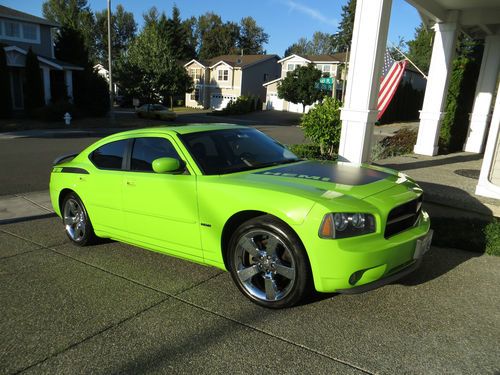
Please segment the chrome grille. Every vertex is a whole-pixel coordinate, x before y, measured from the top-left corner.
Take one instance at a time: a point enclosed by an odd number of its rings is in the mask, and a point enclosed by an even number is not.
[[[386,238],[388,238],[411,228],[416,224],[420,215],[421,211],[421,207],[423,199],[423,195],[420,195],[418,198],[396,207],[391,210],[388,216],[384,236]]]

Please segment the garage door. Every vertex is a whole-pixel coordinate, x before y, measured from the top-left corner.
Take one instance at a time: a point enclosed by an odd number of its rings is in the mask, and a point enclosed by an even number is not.
[[[211,96],[210,106],[212,109],[219,110],[224,109],[231,100],[236,100],[236,96],[222,95],[215,94]]]
[[[277,93],[270,93],[268,97],[267,98],[267,102],[266,109],[271,110],[275,110],[282,111],[283,109],[283,100],[278,97]]]

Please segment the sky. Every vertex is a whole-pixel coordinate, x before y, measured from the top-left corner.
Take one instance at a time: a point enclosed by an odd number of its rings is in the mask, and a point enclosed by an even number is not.
[[[249,16],[253,17],[269,36],[269,41],[265,48],[268,53],[283,56],[285,49],[302,37],[310,39],[315,31],[319,31],[332,34],[337,31],[341,15],[341,8],[348,0],[257,0],[251,1],[217,0],[208,1],[192,0],[164,0],[160,1],[148,0],[111,0],[112,8],[121,3],[127,11],[132,12],[140,28],[142,24],[142,14],[153,6],[169,15],[175,2],[180,10],[182,19],[200,15],[209,11],[220,15],[224,22],[229,21],[238,22],[244,17]],[[396,45],[401,37],[406,41],[413,39],[415,29],[420,22],[417,11],[403,0],[393,0],[388,40]],[[42,16],[42,1],[28,0],[2,0],[2,5],[38,16]],[[105,9],[107,5],[107,0],[87,0],[93,11]]]

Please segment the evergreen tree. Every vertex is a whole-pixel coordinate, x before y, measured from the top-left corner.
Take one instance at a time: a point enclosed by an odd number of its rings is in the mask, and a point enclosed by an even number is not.
[[[137,25],[134,19],[133,13],[125,11],[122,5],[120,3],[111,16],[111,24],[112,56],[113,60],[117,59],[122,53],[124,53],[135,36]],[[106,65],[108,60],[108,33],[107,10],[105,9],[100,12],[95,12],[96,26],[96,46],[98,59],[101,64]]]
[[[94,15],[89,6],[87,0],[46,0],[42,5],[42,11],[44,18],[70,28],[81,31],[85,44],[85,46],[92,60],[95,61],[97,57],[95,30],[95,20]]]
[[[44,91],[42,77],[39,63],[37,55],[30,48],[26,56],[25,73],[24,100],[24,106],[27,111],[32,111],[37,108],[43,107],[45,105],[44,96]]]
[[[251,17],[246,17],[240,20],[240,28],[238,44],[241,53],[246,54],[264,54],[264,44],[268,42],[270,36],[264,32],[263,28],[258,26],[255,20]]]
[[[12,109],[11,89],[10,82],[6,60],[6,55],[3,44],[0,44],[0,118],[6,118],[10,117]]]
[[[290,73],[282,80],[278,86],[278,97],[293,103],[301,103],[303,106],[303,113],[305,110],[305,106],[310,105],[324,97],[325,94],[316,87],[322,74],[322,72],[315,67],[313,63],[306,66],[300,66]]]
[[[144,101],[151,102],[158,102],[169,98],[172,105],[172,96],[187,92],[192,90],[192,80],[189,76],[184,68],[178,64],[175,56],[171,52],[168,41],[163,36],[164,30],[160,27],[161,21],[161,17],[160,20],[155,22],[149,22],[133,42],[128,51],[126,58],[121,60],[118,66],[117,73],[117,77],[121,87],[127,95],[134,96]]]
[[[55,44],[55,54],[57,58],[62,60],[84,68],[84,71],[73,71],[73,96],[74,104],[86,114],[96,116],[104,115],[109,110],[109,91],[107,81],[94,70],[87,51],[83,36],[81,32],[64,25],[61,29]]]
[[[239,37],[239,26],[232,22],[223,23],[221,17],[213,13],[208,12],[198,18],[197,31],[200,43],[199,50],[199,57],[202,59],[209,59],[219,55],[238,53],[237,44]]]
[[[413,40],[407,42],[408,50],[407,56],[426,74],[428,73],[432,51],[432,43],[434,35],[434,30],[427,30],[422,22],[415,30],[415,36]]]
[[[342,7],[341,21],[340,21],[338,34],[337,32],[334,37],[335,43],[335,47],[334,49],[338,52],[344,52],[350,49],[353,31],[355,12],[356,4],[356,0],[348,0],[347,4]]]
[[[285,50],[285,56],[288,56],[292,54],[295,54],[303,56],[306,55],[310,55],[333,54],[335,51],[335,36],[331,34],[319,32],[315,32],[313,35],[312,40],[309,40],[305,38],[300,38],[297,42],[293,44]]]

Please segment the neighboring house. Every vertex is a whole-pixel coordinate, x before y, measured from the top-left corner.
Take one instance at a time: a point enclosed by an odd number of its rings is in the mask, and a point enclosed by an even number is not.
[[[263,102],[265,98],[265,90],[262,84],[278,77],[280,73],[280,66],[277,62],[279,58],[277,55],[222,55],[206,61],[192,60],[188,62],[184,66],[194,81],[194,89],[192,93],[187,93],[185,102],[187,107],[221,109],[225,108],[229,102],[243,95],[252,95],[260,97]]]
[[[281,74],[279,78],[272,81],[268,82],[263,85],[266,89],[266,99],[265,108],[282,111],[297,112],[303,112],[302,104],[298,103],[292,103],[278,97],[277,87],[282,79],[286,77],[288,73],[292,71],[299,66],[307,65],[311,63],[315,65],[315,67],[323,72],[323,77],[330,77],[335,78],[335,93],[333,93],[336,97],[340,97],[342,90],[342,70],[341,66],[345,65],[347,56],[346,53],[337,53],[332,55],[308,55],[301,56],[293,54],[278,61],[281,65]],[[309,110],[310,106],[306,106],[305,111]]]
[[[11,88],[11,94],[13,109],[24,109],[23,89],[25,74],[25,61],[27,52],[30,48],[38,56],[43,80],[45,102],[48,104],[53,96],[57,97],[66,95],[71,99],[73,95],[73,80],[72,73],[76,70],[83,70],[83,68],[55,59],[53,38],[59,25],[50,21],[0,5],[0,44],[4,45]]]
[[[109,71],[101,64],[96,64],[93,68],[97,73],[107,81],[109,86]],[[113,92],[115,96],[119,94],[119,87],[115,84],[117,83],[113,83]]]

